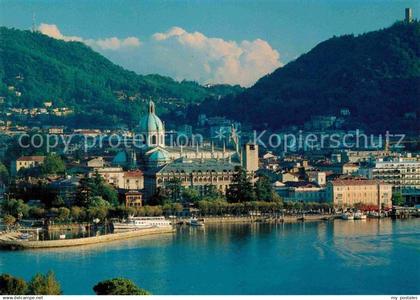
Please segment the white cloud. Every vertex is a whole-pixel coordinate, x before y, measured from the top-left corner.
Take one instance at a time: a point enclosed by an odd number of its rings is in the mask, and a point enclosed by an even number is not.
[[[48,24],[42,23],[38,28],[39,31],[44,34],[54,38],[66,41],[77,41],[82,42],[94,48],[104,50],[118,50],[126,48],[135,47],[139,47],[141,43],[139,39],[135,37],[128,37],[124,39],[120,39],[116,37],[112,37],[103,39],[83,39],[82,37],[74,36],[67,36],[63,35],[55,24]]]
[[[65,36],[63,35],[55,24],[49,24],[41,23],[39,27],[38,28],[39,31],[44,34],[56,39],[59,39],[67,41],[77,41],[81,42],[82,40],[82,38],[75,36]]]
[[[225,40],[221,38],[208,37],[201,32],[189,32],[179,27],[172,27],[168,31],[154,33],[149,40],[142,42],[136,37],[130,37],[123,39],[112,37],[100,39],[85,39],[73,36],[64,36],[55,25],[47,24],[41,24],[39,31],[52,37],[68,41],[80,41],[85,43],[117,63],[127,68],[142,74],[152,73],[170,76],[178,80],[193,80],[203,83],[216,83],[239,84],[245,86],[250,86],[263,76],[281,66],[279,53],[266,41],[258,39],[252,41],[244,40],[239,42]],[[132,49],[129,53],[121,50]]]

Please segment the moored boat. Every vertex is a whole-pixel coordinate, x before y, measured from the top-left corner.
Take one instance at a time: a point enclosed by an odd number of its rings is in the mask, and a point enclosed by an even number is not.
[[[354,220],[354,216],[353,213],[344,213],[341,215],[341,219],[346,220]]]
[[[124,231],[144,229],[151,228],[159,228],[172,227],[172,225],[170,221],[165,219],[164,217],[132,217],[127,220],[128,221],[122,222],[115,222],[113,223],[114,231]]]
[[[193,217],[189,220],[188,224],[192,226],[204,226],[204,219],[199,219],[195,217]]]
[[[367,216],[361,212],[359,211],[355,213],[354,216],[354,220],[362,220],[367,218]]]

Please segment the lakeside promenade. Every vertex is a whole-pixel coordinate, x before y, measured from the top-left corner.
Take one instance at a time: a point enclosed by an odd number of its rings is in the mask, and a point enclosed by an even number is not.
[[[68,239],[37,241],[22,240],[18,238],[19,234],[15,232],[11,233],[7,233],[0,236],[0,248],[14,250],[23,249],[50,248],[69,247],[103,243],[150,235],[165,234],[174,233],[176,229],[170,228],[149,228],[140,230],[102,235],[91,237]]]

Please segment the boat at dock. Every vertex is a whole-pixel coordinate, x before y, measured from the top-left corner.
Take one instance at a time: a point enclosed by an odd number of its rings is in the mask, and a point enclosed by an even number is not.
[[[204,226],[204,219],[200,219],[193,217],[188,221],[188,224],[191,226]]]
[[[165,217],[132,217],[127,220],[128,221],[122,222],[114,222],[113,224],[114,232],[117,232],[135,230],[153,228],[171,228],[172,226],[171,222],[170,221],[165,219]]]
[[[354,220],[354,215],[355,214],[351,213],[346,212],[348,213],[344,213],[341,215],[341,219],[346,220]]]
[[[367,219],[367,215],[362,213],[362,212],[359,211],[355,213],[354,216],[354,220],[363,220]]]

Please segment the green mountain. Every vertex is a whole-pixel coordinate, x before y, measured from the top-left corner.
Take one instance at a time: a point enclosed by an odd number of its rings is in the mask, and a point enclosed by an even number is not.
[[[290,125],[301,125],[313,115],[338,115],[341,109],[349,109],[351,114],[347,122],[348,128],[363,128],[374,131],[395,130],[401,129],[405,131],[420,132],[420,23],[416,21],[409,24],[398,22],[388,28],[356,36],[350,35],[335,37],[321,43],[307,53],[285,66],[262,78],[252,87],[234,97],[230,96],[219,101],[217,107],[209,102],[204,102],[200,109],[215,114],[226,114],[230,117],[251,123],[255,126],[264,127],[264,124],[276,129]]]
[[[0,97],[3,97],[2,111],[8,107],[19,107],[23,108],[42,107],[44,102],[50,100],[54,106],[63,107],[68,107],[76,113],[71,116],[56,118],[52,117],[40,121],[46,122],[70,124],[82,126],[112,125],[122,123],[133,125],[138,121],[139,115],[145,107],[144,102],[152,98],[159,103],[158,108],[162,114],[171,113],[189,104],[198,103],[207,98],[215,98],[242,91],[239,86],[219,85],[207,87],[188,81],[178,82],[168,77],[153,75],[142,76],[114,64],[82,43],[78,42],[66,42],[54,39],[40,33],[0,27]],[[16,91],[22,94],[17,96]]]

